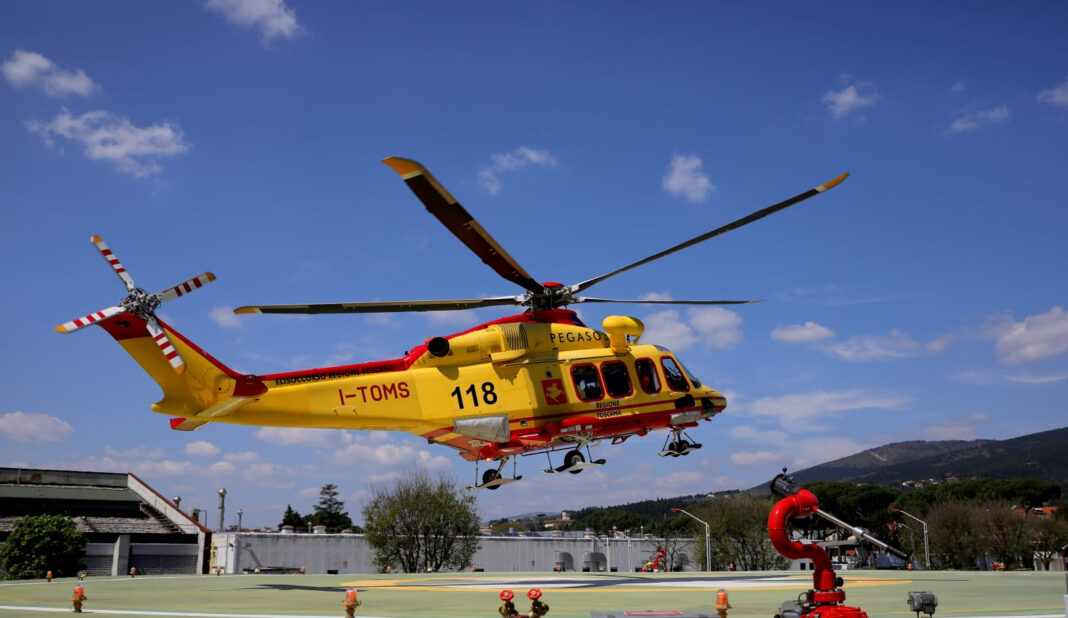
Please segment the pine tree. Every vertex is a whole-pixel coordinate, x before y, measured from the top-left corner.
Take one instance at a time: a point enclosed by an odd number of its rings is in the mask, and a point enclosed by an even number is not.
[[[319,504],[314,507],[315,511],[310,519],[312,524],[325,526],[328,532],[339,532],[343,529],[359,530],[353,523],[348,513],[344,511],[344,503],[338,497],[340,493],[335,484],[326,484],[321,488]]]

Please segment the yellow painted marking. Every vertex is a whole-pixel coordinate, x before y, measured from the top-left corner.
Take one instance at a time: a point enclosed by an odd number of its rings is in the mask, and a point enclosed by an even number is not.
[[[590,588],[583,583],[604,581],[599,578],[559,578],[559,587],[550,580],[543,584],[544,590],[551,590],[553,594],[562,593],[588,593],[592,591],[635,592],[653,593],[658,592],[687,592],[718,589],[722,588],[734,593],[753,591],[785,591],[812,588],[812,577],[798,577],[792,582],[785,582],[779,585],[731,587],[731,581],[713,580],[701,585],[696,581],[692,586],[677,586],[669,585],[673,578],[659,580],[651,578],[643,582],[633,582],[622,579],[617,583]],[[472,592],[502,581],[500,577],[475,578],[468,580],[459,580],[449,577],[438,577],[430,580],[449,581],[454,583],[435,586],[421,585],[429,579],[409,580],[398,579],[362,580],[341,583],[341,587],[396,588],[406,591],[447,592]],[[850,578],[849,587],[854,588],[913,584],[913,580]],[[736,580],[740,584],[767,581],[763,578],[748,579],[743,577]],[[405,585],[407,581],[420,582],[412,585]]]

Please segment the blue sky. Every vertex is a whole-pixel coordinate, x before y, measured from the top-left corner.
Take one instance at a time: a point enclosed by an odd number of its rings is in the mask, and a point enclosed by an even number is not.
[[[502,316],[502,311],[384,316],[233,316],[230,308],[250,304],[457,298],[517,293],[442,228],[380,159],[392,155],[420,159],[535,279],[573,283],[599,275],[850,171],[843,185],[788,211],[600,284],[589,294],[606,297],[769,299],[767,303],[724,309],[578,306],[590,325],[612,312],[636,315],[649,327],[643,341],[665,344],[730,400],[726,413],[693,433],[706,448],[685,458],[657,458],[661,434],[599,449],[610,465],[575,475],[543,475],[543,458],[520,458],[521,483],[478,496],[484,518],[751,486],[787,466],[797,469],[895,440],[1005,438],[1063,426],[1068,395],[1068,202],[1068,6],[1061,2],[888,3],[300,3],[278,0],[211,0],[163,3],[5,2],[0,9],[0,192],[7,271],[0,338],[0,465],[132,471],[185,506],[214,509],[218,487],[227,487],[230,513],[242,508],[246,525],[276,525],[287,503],[308,513],[324,483],[335,483],[356,519],[368,488],[418,465],[470,482],[474,470],[451,451],[403,434],[279,430],[214,424],[192,434],[175,432],[149,408],[159,390],[102,330],[58,335],[52,326],[117,302],[124,290],[88,240],[101,234],[141,285],[153,292],[210,269],[219,281],[160,309],[162,318],[239,372],[263,373],[392,358],[426,339]]]

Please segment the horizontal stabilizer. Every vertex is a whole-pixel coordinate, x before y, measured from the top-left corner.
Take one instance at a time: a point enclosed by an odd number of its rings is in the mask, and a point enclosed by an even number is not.
[[[210,423],[212,421],[199,419],[177,418],[178,417],[170,419],[171,428],[174,430],[185,431],[192,431],[200,428],[205,425]]]

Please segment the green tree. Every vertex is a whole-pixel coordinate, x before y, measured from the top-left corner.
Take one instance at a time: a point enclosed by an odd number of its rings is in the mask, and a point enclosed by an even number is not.
[[[282,520],[278,526],[278,530],[287,525],[292,526],[297,531],[301,531],[307,524],[304,516],[301,516],[291,505],[287,505],[286,511],[284,512]]]
[[[74,521],[67,517],[55,515],[26,516],[16,522],[13,530],[0,549],[0,563],[6,579],[22,579],[41,578],[50,570],[57,576],[74,576],[81,567],[79,562],[84,554],[87,541],[85,534],[77,530]]]
[[[335,484],[326,484],[321,489],[319,502],[314,508],[314,512],[310,517],[310,524],[325,526],[328,531],[337,532],[343,529],[356,529],[348,513],[344,511],[344,502],[339,499],[340,492]]]
[[[952,500],[938,504],[923,516],[928,525],[931,554],[941,568],[964,569],[976,569],[976,560],[983,551],[981,544],[983,535],[975,504],[966,501]],[[922,531],[916,526],[912,526],[902,535],[909,547],[923,547]]]
[[[367,540],[374,552],[374,562],[380,568],[399,565],[405,572],[422,572],[428,569],[436,571],[451,568],[467,568],[479,546],[479,519],[475,506],[475,496],[462,492],[455,482],[443,476],[434,481],[424,469],[411,473],[388,487],[373,487],[371,498],[363,509]]]
[[[712,570],[724,570],[732,563],[739,570],[762,570],[786,568],[789,562],[778,554],[771,543],[767,530],[768,515],[775,502],[771,500],[758,498],[748,494],[737,494],[733,496],[702,503],[693,507],[696,516],[710,524],[711,536]],[[705,552],[705,527],[698,525],[695,543],[695,563],[702,569],[706,563]]]

